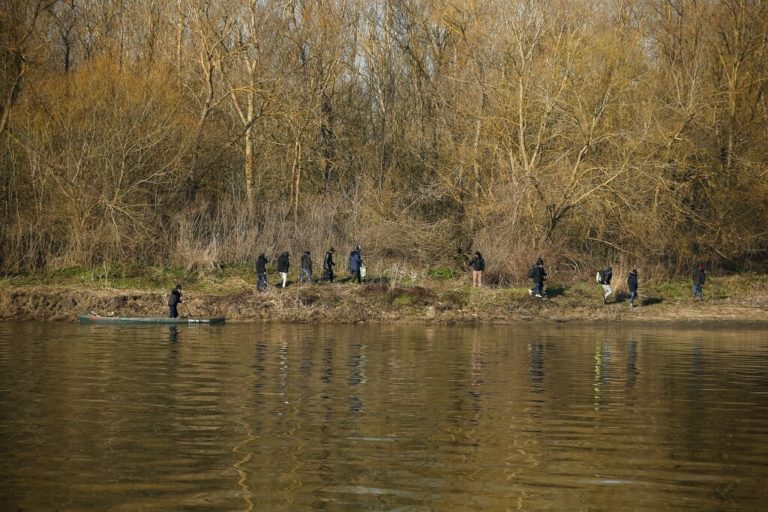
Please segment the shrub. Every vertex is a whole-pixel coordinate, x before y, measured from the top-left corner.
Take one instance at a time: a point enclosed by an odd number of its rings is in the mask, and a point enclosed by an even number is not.
[[[389,302],[395,306],[399,307],[418,306],[422,306],[431,305],[434,301],[436,297],[432,290],[419,286],[411,287],[392,287],[388,293]]]
[[[458,307],[466,307],[469,303],[469,295],[466,291],[452,290],[444,292],[441,298],[442,302],[449,306]]]
[[[303,288],[298,291],[297,295],[297,299],[300,304],[304,306],[310,306],[319,302],[320,300],[320,296],[317,290],[308,288]]]

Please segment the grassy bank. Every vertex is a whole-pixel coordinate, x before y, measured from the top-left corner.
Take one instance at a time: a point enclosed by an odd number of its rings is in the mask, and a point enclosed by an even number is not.
[[[543,301],[529,297],[527,282],[504,287],[490,286],[478,289],[469,287],[469,276],[440,269],[417,272],[399,271],[376,277],[361,286],[342,279],[335,283],[297,284],[295,274],[286,290],[271,286],[267,292],[256,292],[250,268],[230,265],[214,271],[189,273],[183,269],[165,268],[126,269],[122,268],[69,269],[32,275],[6,277],[0,280],[0,320],[48,320],[71,321],[79,315],[93,311],[105,315],[134,316],[165,315],[167,294],[176,281],[184,285],[185,305],[181,312],[195,316],[225,316],[230,320],[253,321],[309,322],[424,321],[450,323],[495,322],[539,319],[545,321],[608,320],[648,321],[768,321],[768,276],[751,274],[709,277],[703,302],[691,302],[690,282],[679,281],[640,283],[640,308],[628,308],[626,285],[618,281],[614,287],[614,301],[607,305],[602,304],[600,287],[589,280],[548,283],[549,300]],[[274,285],[275,274],[271,274],[270,285]]]

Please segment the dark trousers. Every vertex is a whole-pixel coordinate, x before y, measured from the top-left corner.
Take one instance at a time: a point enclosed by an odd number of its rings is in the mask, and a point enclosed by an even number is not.
[[[266,273],[260,273],[258,274],[257,275],[257,279],[256,286],[257,284],[257,289],[262,290],[266,290],[267,286],[267,277]]]
[[[358,268],[357,270],[353,272],[353,280],[356,280],[359,285],[361,282],[361,270]]]
[[[541,282],[534,282],[534,284],[533,288],[534,294],[544,295],[544,285],[543,281],[539,281]]]
[[[169,305],[169,318],[177,318],[178,316],[177,305],[173,304],[175,305]]]
[[[335,276],[333,270],[326,270],[325,273],[325,277],[324,275],[325,280],[330,281],[328,282],[333,282]]]

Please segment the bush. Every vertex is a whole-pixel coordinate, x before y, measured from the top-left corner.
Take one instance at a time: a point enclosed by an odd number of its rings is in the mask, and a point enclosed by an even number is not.
[[[308,288],[303,288],[298,291],[297,298],[299,303],[304,306],[310,306],[315,304],[319,302],[321,298],[317,290]]]
[[[392,287],[388,293],[389,302],[397,307],[422,306],[432,305],[436,297],[432,290],[419,286],[412,287]]]
[[[469,303],[469,294],[465,291],[451,290],[446,292],[442,295],[441,299],[443,303],[448,306],[459,307],[466,307]]]
[[[413,296],[405,294],[404,295],[400,295],[394,298],[392,305],[398,308],[405,308],[410,307],[416,305],[416,302]]]

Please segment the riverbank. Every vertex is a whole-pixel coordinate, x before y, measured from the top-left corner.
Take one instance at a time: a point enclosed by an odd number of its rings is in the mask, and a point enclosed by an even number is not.
[[[617,286],[614,300],[607,305],[602,303],[599,287],[584,283],[569,285],[550,283],[548,300],[532,298],[524,287],[497,287],[471,288],[463,280],[455,279],[393,284],[369,283],[360,285],[349,283],[292,285],[285,289],[271,288],[266,292],[257,292],[245,279],[231,278],[216,281],[199,281],[185,286],[185,302],[179,312],[195,317],[224,316],[230,321],[318,323],[350,323],[408,321],[452,324],[497,323],[534,320],[548,322],[584,321],[703,322],[715,321],[768,322],[768,278],[764,276],[733,276],[712,280],[705,290],[705,300],[692,302],[686,283],[661,283],[640,292],[639,307],[629,308],[626,291]],[[92,312],[112,316],[165,316],[168,290],[152,287],[117,287],[108,283],[66,282],[39,283],[7,278],[0,281],[0,321],[73,321],[80,315]]]

